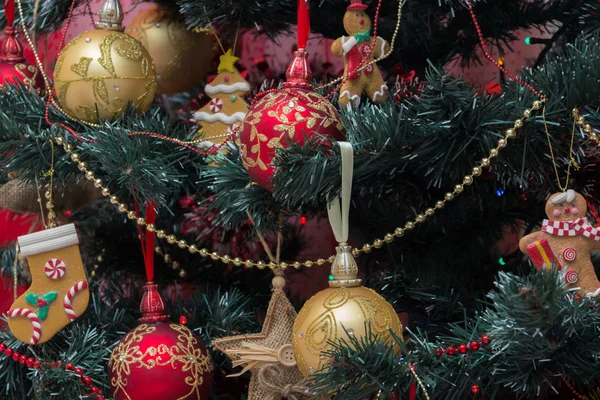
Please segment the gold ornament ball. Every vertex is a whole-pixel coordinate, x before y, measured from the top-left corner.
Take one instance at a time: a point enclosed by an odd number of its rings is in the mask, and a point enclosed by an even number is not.
[[[155,91],[156,77],[153,61],[144,47],[134,38],[120,31],[96,29],[84,32],[69,42],[61,52],[54,70],[54,86],[60,105],[68,115],[76,119],[94,123],[99,118],[109,120],[117,118],[125,112],[129,104],[133,105],[138,113],[146,111],[152,103]]]
[[[212,59],[212,38],[205,33],[197,33],[187,29],[184,23],[175,18],[170,17],[165,10],[160,10],[157,5],[139,13],[127,27],[125,32],[138,39],[148,51],[154,62],[156,68],[158,93],[173,94],[188,90],[199,84],[205,77],[211,65]]]
[[[318,293],[306,302],[296,318],[293,328],[293,343],[294,353],[298,367],[305,377],[316,372],[323,366],[328,365],[328,361],[325,357],[321,358],[321,353],[332,348],[329,341],[336,341],[340,338],[348,339],[348,335],[365,336],[365,322],[370,321],[372,332],[385,338],[390,338],[389,328],[402,338],[403,327],[392,306],[380,295],[371,289],[361,286],[343,288],[328,288]]]

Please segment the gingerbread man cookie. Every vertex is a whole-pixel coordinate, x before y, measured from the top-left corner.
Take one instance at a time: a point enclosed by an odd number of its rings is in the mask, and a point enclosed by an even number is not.
[[[371,21],[365,10],[367,6],[362,4],[362,0],[351,0],[343,19],[343,25],[349,37],[343,36],[332,43],[332,53],[336,56],[344,56],[344,76],[349,77],[340,89],[340,103],[344,106],[348,105],[357,106],[360,102],[361,95],[364,91],[373,103],[378,104],[387,99],[389,94],[388,88],[384,81],[378,68],[374,65],[370,65],[361,71],[357,71],[361,65],[365,65],[374,59],[386,53],[390,47],[387,41],[380,37],[376,37],[375,46],[372,50],[373,39],[370,33]]]
[[[600,249],[600,229],[593,227],[586,218],[587,206],[585,199],[573,190],[568,190],[565,192],[553,194],[546,203],[546,213],[549,219],[544,220],[541,231],[533,233],[522,238],[520,242],[520,248],[523,253],[527,253],[538,268],[554,264],[561,270],[564,281],[572,288],[576,288],[581,295],[595,297],[600,296],[600,282],[596,276],[590,255],[591,250]]]

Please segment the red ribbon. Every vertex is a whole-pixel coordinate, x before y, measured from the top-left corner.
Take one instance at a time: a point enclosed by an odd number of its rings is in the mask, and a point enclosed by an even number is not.
[[[9,26],[13,26],[15,17],[15,7],[14,0],[4,0],[4,9],[8,27]]]
[[[297,11],[298,14],[297,19],[298,30],[297,41],[299,48],[306,48],[307,42],[310,32],[310,18],[308,4],[308,0],[298,0],[298,4]]]
[[[154,278],[154,237],[155,233],[147,230],[144,236],[142,225],[138,225],[138,229],[140,238],[146,273],[148,282],[152,282]],[[146,225],[154,224],[156,220],[156,205],[154,201],[146,201]],[[137,218],[140,218],[139,207],[137,201],[134,199],[135,210]]]

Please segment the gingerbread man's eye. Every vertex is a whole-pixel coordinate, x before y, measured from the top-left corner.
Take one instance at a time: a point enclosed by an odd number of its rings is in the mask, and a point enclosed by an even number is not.
[[[357,16],[355,17],[359,17],[359,13],[354,14]]]

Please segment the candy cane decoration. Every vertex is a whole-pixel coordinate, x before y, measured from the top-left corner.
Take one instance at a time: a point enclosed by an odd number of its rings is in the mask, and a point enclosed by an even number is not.
[[[66,265],[62,260],[58,259],[49,259],[45,265],[45,273],[49,278],[54,280],[59,279],[63,277],[66,271]]]
[[[70,289],[65,296],[63,304],[65,312],[72,322],[74,320],[78,317],[73,310],[72,305],[72,300],[75,295],[81,291],[88,288],[88,284],[86,280],[82,280],[73,285]]]
[[[42,333],[42,329],[41,322],[37,315],[34,311],[28,309],[22,308],[17,308],[8,312],[8,317],[14,317],[23,316],[28,318],[32,324],[33,330],[32,335],[29,343],[33,345],[37,344],[40,339]]]

